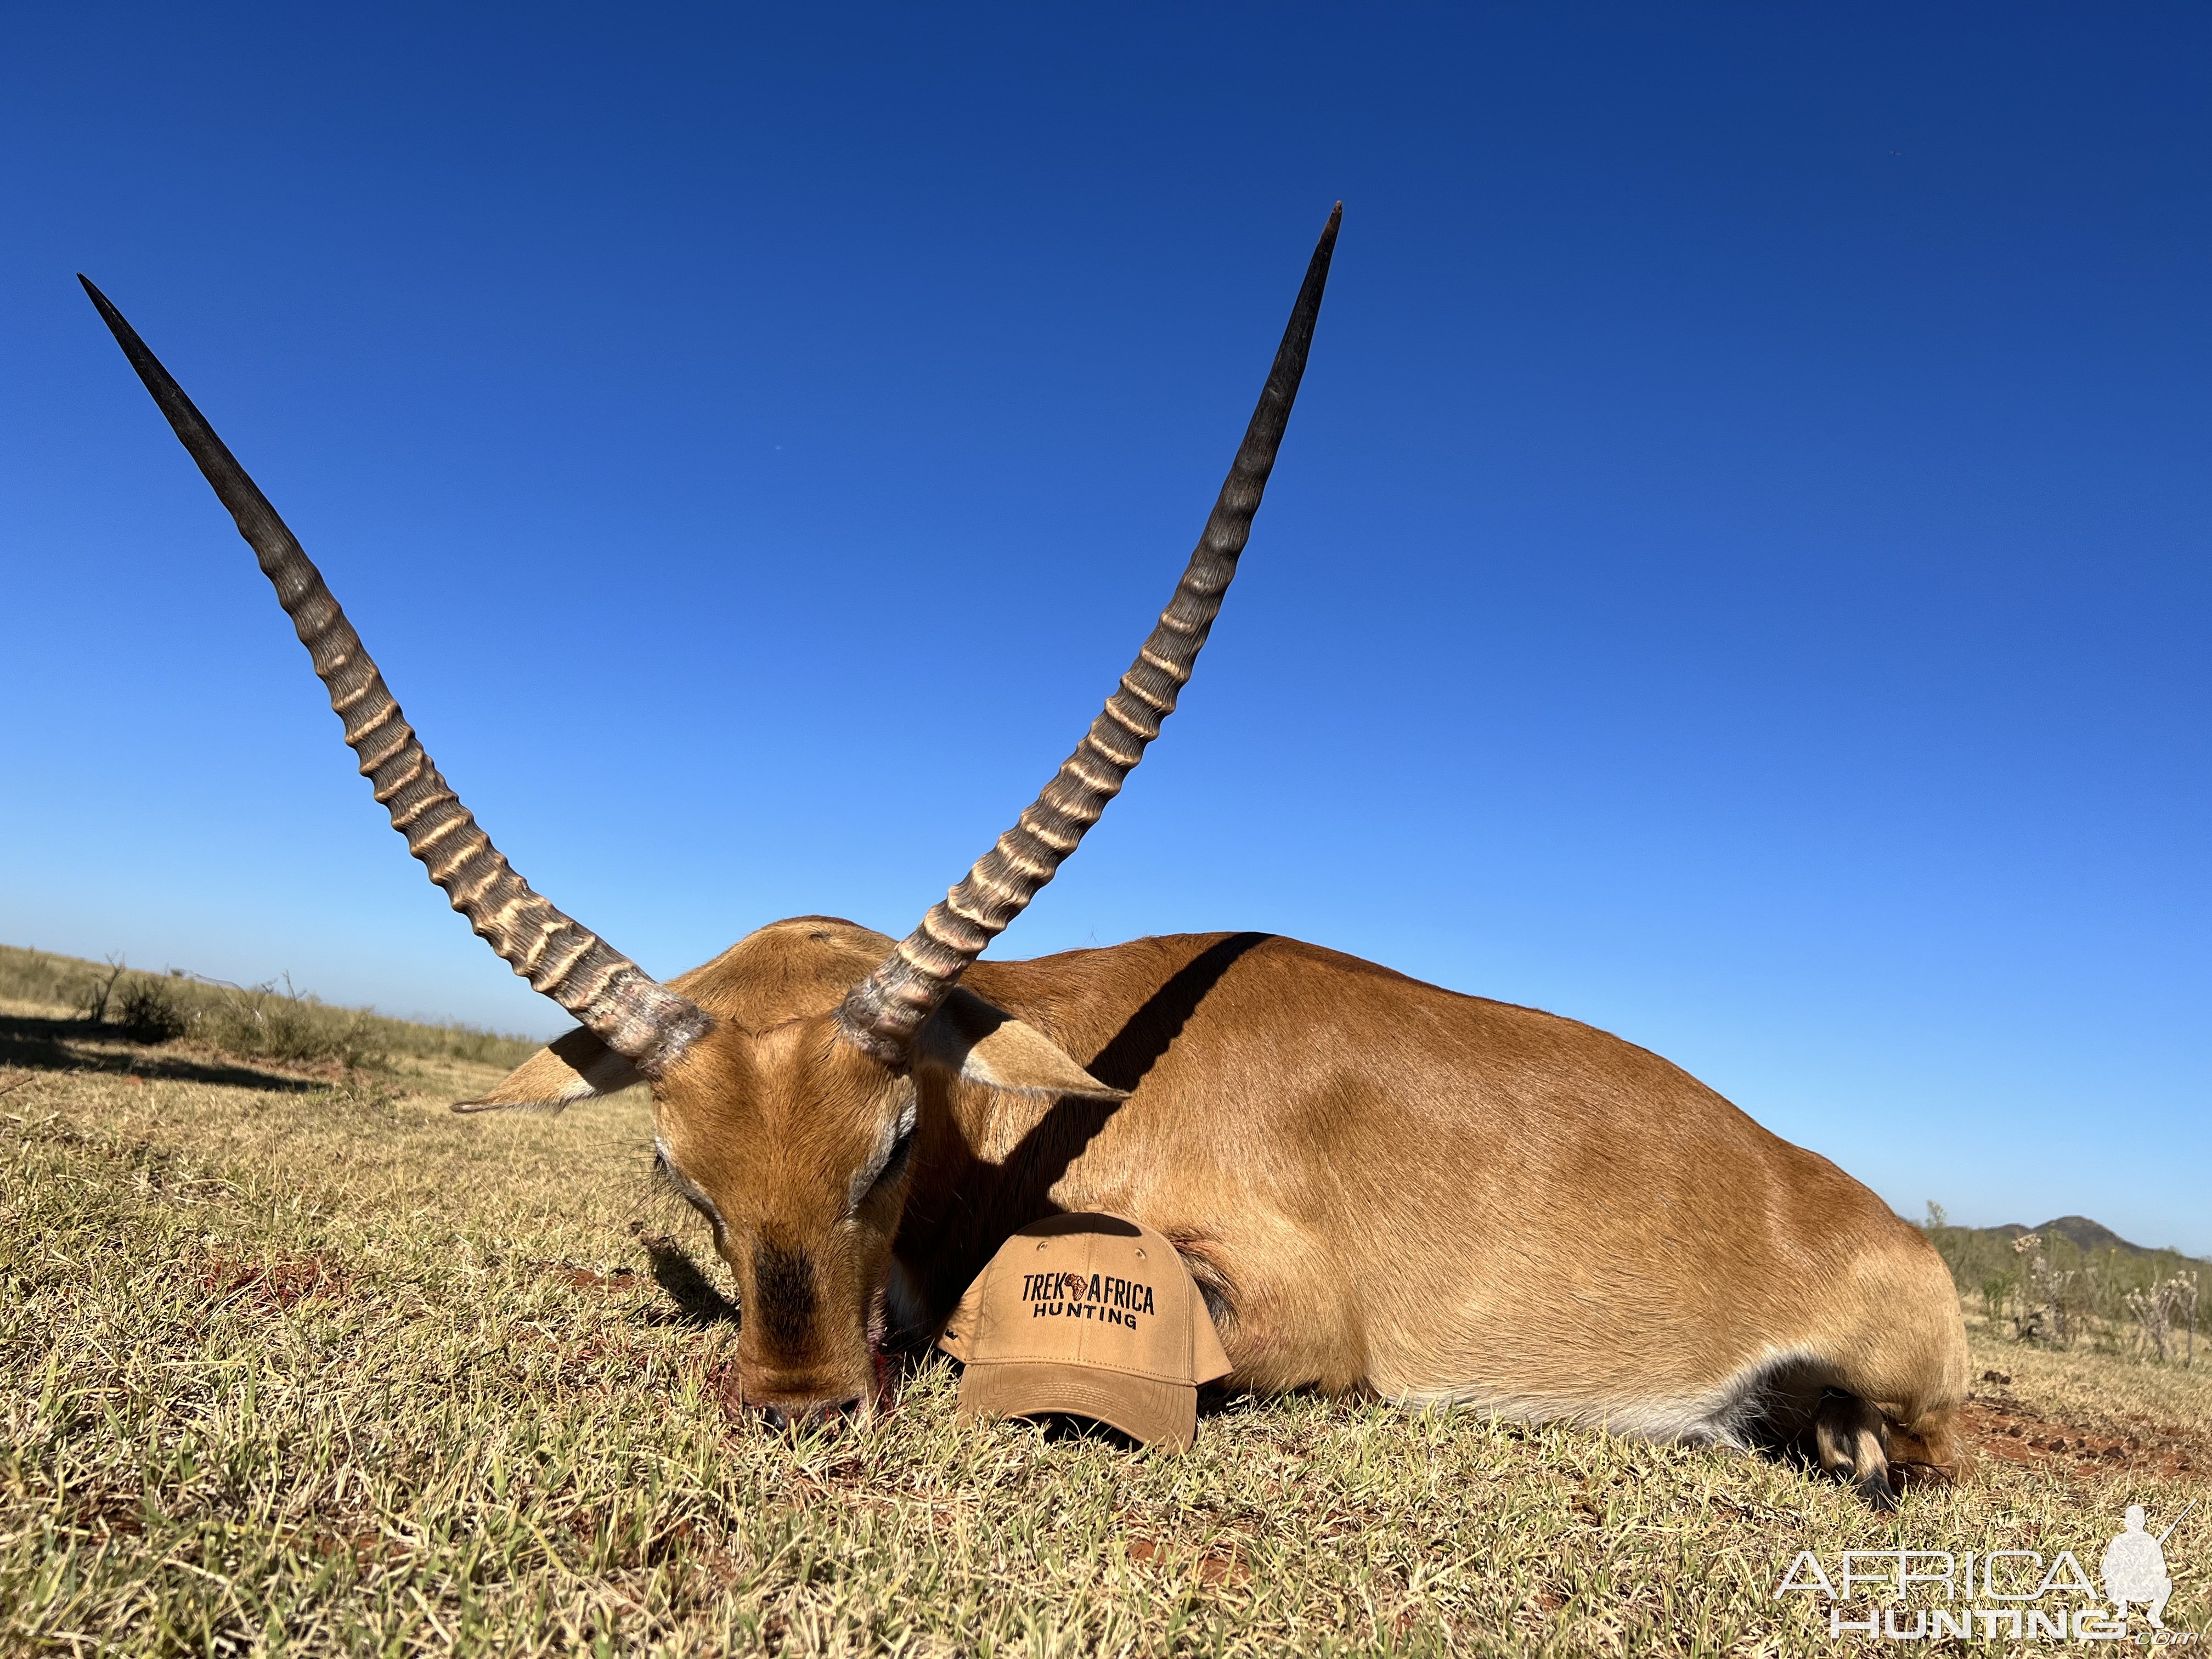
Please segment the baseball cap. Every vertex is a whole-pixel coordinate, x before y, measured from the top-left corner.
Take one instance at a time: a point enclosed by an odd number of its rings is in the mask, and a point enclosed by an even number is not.
[[[939,1344],[965,1364],[957,1413],[958,1419],[1066,1413],[1102,1421],[1140,1442],[1188,1449],[1196,1433],[1196,1385],[1227,1375],[1231,1368],[1201,1297],[1173,1246],[1162,1235],[1127,1218],[1103,1213],[1073,1213],[1050,1217],[1013,1233],[966,1291]]]

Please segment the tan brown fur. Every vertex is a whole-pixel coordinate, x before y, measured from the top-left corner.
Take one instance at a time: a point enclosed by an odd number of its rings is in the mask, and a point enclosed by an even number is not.
[[[746,1397],[791,1414],[872,1396],[869,1321],[887,1286],[899,1292],[908,1336],[926,1337],[1009,1231],[1048,1212],[1101,1209],[1127,1214],[1178,1240],[1216,1306],[1236,1388],[1364,1392],[1412,1402],[1454,1401],[1528,1419],[1567,1419],[1656,1437],[1743,1440],[1761,1423],[1814,1431],[1869,1486],[1887,1436],[1911,1436],[1911,1461],[1942,1471],[1956,1466],[1949,1425],[1966,1384],[1965,1335],[1947,1271],[1917,1231],[1828,1161],[1780,1139],[1673,1065],[1603,1031],[1533,1010],[1451,993],[1341,954],[1269,935],[1180,935],[1022,962],[975,963],[902,1075],[836,1038],[838,1001],[884,957],[885,935],[811,917],[771,925],[673,984],[716,1024],[654,1086],[660,1139],[673,1168],[721,1217],[716,1241],[751,1298],[763,1239],[811,1261],[820,1310],[800,1340],[748,1313],[739,1349]],[[908,1109],[917,1121],[909,1170],[848,1212],[850,1186]],[[487,1103],[516,1103],[550,1074],[514,1077]],[[1865,1405],[1823,1407],[1831,1391]]]

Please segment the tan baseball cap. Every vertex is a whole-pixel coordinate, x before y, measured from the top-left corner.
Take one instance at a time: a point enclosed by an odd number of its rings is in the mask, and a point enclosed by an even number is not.
[[[968,1289],[939,1344],[965,1364],[957,1414],[963,1421],[979,1417],[1071,1413],[1104,1422],[1140,1442],[1188,1449],[1196,1433],[1196,1385],[1225,1376],[1231,1369],[1203,1301],[1173,1246],[1161,1235],[1125,1218],[1097,1212],[1053,1216],[1014,1233]]]

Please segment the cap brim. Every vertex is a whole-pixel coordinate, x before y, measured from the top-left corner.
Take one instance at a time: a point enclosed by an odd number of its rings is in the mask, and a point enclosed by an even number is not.
[[[1194,1386],[1163,1382],[1091,1367],[1045,1363],[972,1363],[965,1366],[956,1415],[963,1421],[981,1416],[1020,1417],[1062,1413],[1091,1418],[1118,1430],[1140,1443],[1187,1450],[1195,1438],[1196,1392]]]

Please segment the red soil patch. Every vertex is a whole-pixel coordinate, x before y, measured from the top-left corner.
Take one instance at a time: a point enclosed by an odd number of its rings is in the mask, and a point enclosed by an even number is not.
[[[640,1350],[618,1340],[596,1335],[586,1340],[581,1346],[561,1359],[560,1381],[572,1386],[599,1388],[610,1387],[612,1380],[605,1374],[610,1368],[621,1374],[634,1375],[646,1364],[645,1357]]]
[[[138,1536],[144,1531],[142,1507],[139,1499],[116,1494],[90,1498],[77,1505],[71,1516],[73,1522],[101,1537]]]
[[[2133,1414],[2127,1420],[2088,1424],[2074,1421],[2002,1391],[1972,1393],[1961,1412],[1960,1423],[1971,1443],[1983,1456],[2013,1465],[2074,1469],[2082,1472],[2127,1470],[2171,1477],[2212,1469],[2212,1440]]]
[[[1210,1550],[1193,1557],[1188,1552],[1178,1552],[1157,1540],[1139,1536],[1129,1540],[1126,1547],[1129,1560],[1139,1565],[1155,1567],[1175,1574],[1194,1564],[1200,1581],[1207,1586],[1249,1583],[1253,1574],[1239,1552],[1233,1548]]]
[[[240,1300],[288,1311],[313,1296],[340,1297],[345,1292],[344,1277],[320,1258],[307,1256],[280,1257],[270,1262],[251,1261],[218,1255],[194,1276],[200,1287],[227,1301]]]
[[[383,1563],[397,1559],[404,1552],[392,1539],[380,1533],[366,1532],[346,1535],[321,1531],[310,1538],[302,1536],[302,1542],[325,1559],[348,1554],[359,1562]]]
[[[739,1366],[732,1358],[713,1366],[706,1374],[704,1380],[707,1389],[715,1400],[732,1425],[741,1427],[750,1426],[748,1413],[744,1404]]]
[[[638,1275],[634,1268],[622,1266],[604,1273],[571,1262],[564,1261],[549,1266],[550,1273],[568,1286],[582,1289],[595,1288],[611,1291],[624,1291],[635,1288]]]

